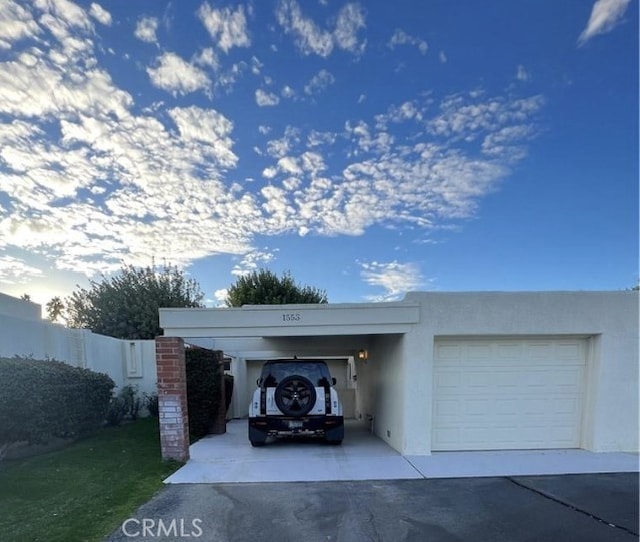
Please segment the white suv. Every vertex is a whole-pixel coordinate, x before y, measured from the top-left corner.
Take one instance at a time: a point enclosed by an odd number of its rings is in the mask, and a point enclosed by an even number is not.
[[[321,360],[296,359],[271,360],[265,363],[249,408],[248,432],[249,440],[253,446],[261,446],[265,444],[268,436],[322,436],[329,443],[340,444],[344,436],[344,422],[342,406],[334,386],[336,381],[332,378],[325,362]]]

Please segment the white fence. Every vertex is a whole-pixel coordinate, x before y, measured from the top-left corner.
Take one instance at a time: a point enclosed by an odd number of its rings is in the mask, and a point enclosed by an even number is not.
[[[0,357],[22,356],[37,359],[53,359],[109,375],[117,385],[116,391],[126,385],[137,386],[140,393],[152,393],[157,391],[157,377],[155,355],[155,340],[138,340],[134,341],[122,340],[96,334],[84,329],[72,329],[41,319],[41,309],[40,305],[0,294]]]

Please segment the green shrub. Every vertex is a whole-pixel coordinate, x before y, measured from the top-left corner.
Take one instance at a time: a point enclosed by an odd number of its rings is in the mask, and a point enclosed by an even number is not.
[[[208,434],[216,415],[217,391],[217,385],[215,376],[216,370],[216,352],[199,348],[187,348],[185,352],[186,362],[187,397],[190,436],[192,440],[196,440]]]
[[[119,395],[124,400],[125,406],[125,415],[129,417],[132,420],[136,420],[143,405],[142,399],[139,395],[137,386],[126,385],[122,389]]]
[[[53,360],[35,360],[16,357],[11,359],[0,358],[0,444],[24,441],[34,444],[46,443],[54,437],[70,437],[85,434],[102,425],[109,406],[114,383],[107,375],[76,367]]]
[[[106,424],[110,426],[117,426],[121,424],[125,417],[127,413],[127,405],[125,400],[119,395],[111,398],[107,412],[105,418]]]
[[[144,397],[145,401],[145,405],[150,415],[154,417],[159,417],[159,401],[157,393],[147,394],[145,392]]]

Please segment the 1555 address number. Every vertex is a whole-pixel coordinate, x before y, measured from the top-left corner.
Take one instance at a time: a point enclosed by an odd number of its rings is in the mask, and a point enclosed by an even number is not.
[[[287,322],[291,322],[300,321],[301,319],[301,314],[299,313],[285,313],[283,314],[282,315],[282,321]]]

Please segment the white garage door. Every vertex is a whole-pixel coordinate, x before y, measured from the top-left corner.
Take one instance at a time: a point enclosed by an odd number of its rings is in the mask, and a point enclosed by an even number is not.
[[[442,339],[436,341],[434,365],[434,416],[432,430],[432,447],[433,451],[452,450],[579,448],[585,373],[586,343],[583,339],[551,338],[501,340],[495,339]]]

